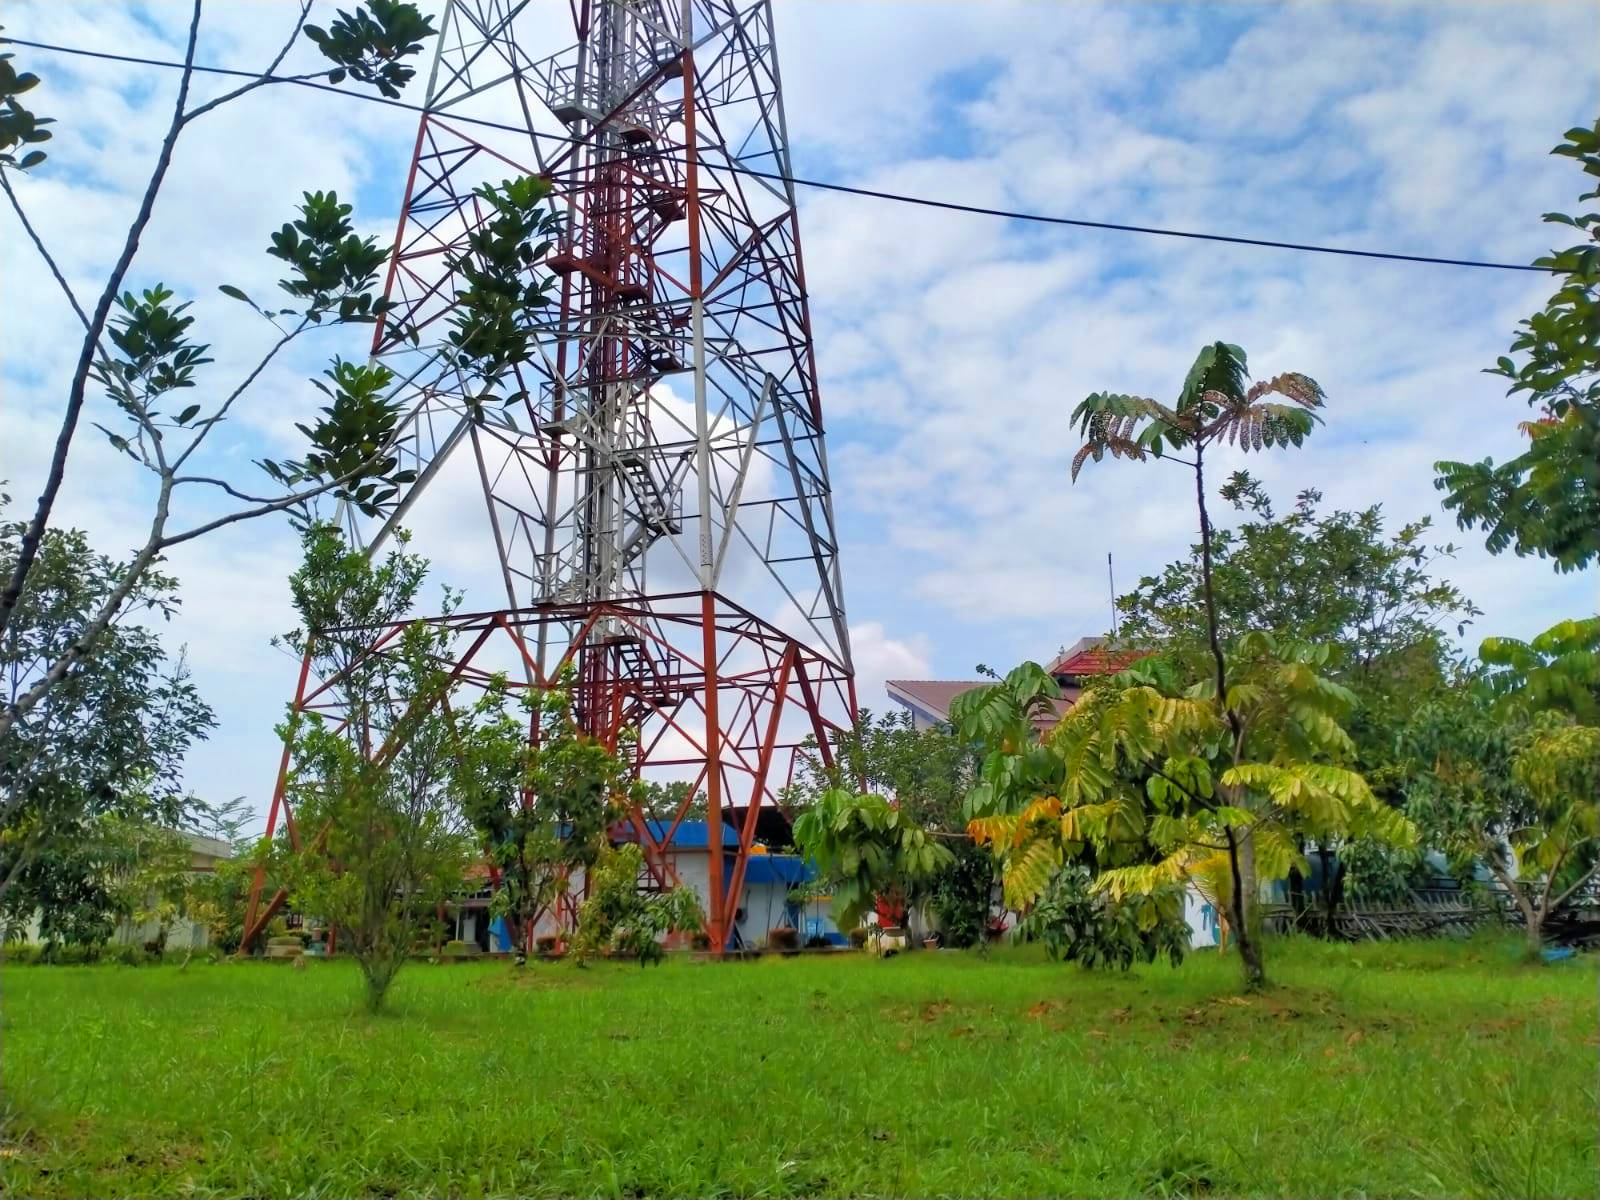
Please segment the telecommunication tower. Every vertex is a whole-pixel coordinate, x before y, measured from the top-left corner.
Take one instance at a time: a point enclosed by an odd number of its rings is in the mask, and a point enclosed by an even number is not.
[[[385,288],[395,307],[376,333],[372,352],[402,379],[409,407],[394,448],[417,477],[376,520],[348,518],[351,533],[372,551],[381,547],[443,470],[476,470],[507,605],[443,619],[459,637],[453,677],[468,685],[510,668],[513,686],[550,687],[565,666],[575,671],[574,709],[585,731],[614,743],[621,728],[637,730],[636,767],[643,778],[688,780],[705,798],[712,832],[729,823],[739,839],[726,872],[710,867],[708,929],[713,947],[726,946],[761,813],[772,811],[808,736],[828,755],[828,731],[848,725],[855,708],[853,676],[772,16],[769,0],[451,0],[443,17]],[[451,267],[487,211],[475,188],[523,173],[550,179],[563,230],[535,270],[555,274],[557,299],[536,331],[536,355],[516,369],[523,401],[474,413],[468,385],[441,351],[457,286]],[[675,883],[664,853],[689,800],[664,831],[631,814],[653,883]],[[294,704],[314,711],[328,694],[306,662]],[[285,791],[287,751],[269,817],[269,836],[282,819],[298,839]],[[261,903],[258,886],[246,928],[254,937],[284,897]],[[372,630],[372,653],[381,653],[395,630]],[[565,48],[544,52],[559,28]]]

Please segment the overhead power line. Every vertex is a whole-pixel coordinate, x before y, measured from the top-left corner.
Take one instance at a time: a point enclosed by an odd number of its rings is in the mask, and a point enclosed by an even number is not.
[[[1549,273],[1549,268],[1525,264],[1414,254],[1229,235],[1127,223],[1099,221],[964,203],[789,175],[735,164],[727,168],[742,175],[821,191],[1022,222],[1156,236],[1251,247],[1420,264],[1511,271]],[[179,61],[119,54],[4,36],[0,42],[55,53],[130,64],[182,70],[185,64]],[[424,105],[351,91],[311,79],[269,75],[265,79],[330,93],[337,96],[422,114],[428,111]],[[574,145],[581,139],[539,133],[519,126],[456,114],[439,115],[453,124],[472,125]],[[191,69],[196,73],[242,78],[264,78],[259,72],[195,64]]]

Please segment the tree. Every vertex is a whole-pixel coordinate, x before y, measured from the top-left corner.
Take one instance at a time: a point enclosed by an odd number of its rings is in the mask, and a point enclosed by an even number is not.
[[[334,360],[316,385],[329,400],[315,421],[298,426],[307,446],[301,458],[262,461],[267,487],[205,472],[203,450],[221,462],[210,440],[285,348],[316,330],[387,320],[391,304],[377,291],[386,253],[373,239],[355,236],[350,207],[331,192],[306,192],[298,216],[273,235],[267,253],[287,265],[280,287],[291,301],[286,309],[260,305],[231,283],[219,288],[273,326],[270,346],[234,387],[201,387],[211,347],[198,339],[189,307],[159,282],[136,293],[125,282],[181,134],[209,111],[280,79],[273,74],[303,33],[332,65],[298,78],[341,84],[348,78],[395,97],[415,74],[408,62],[435,31],[411,2],[371,0],[324,28],[304,24],[311,2],[305,0],[281,50],[265,70],[212,101],[191,106],[188,95],[202,10],[195,0],[174,112],[123,250],[91,310],[81,305],[28,216],[9,174],[38,168],[43,152],[8,153],[49,133],[15,98],[32,84],[6,63],[0,77],[6,116],[0,135],[0,186],[85,329],[43,490],[0,591],[0,634],[9,625],[29,583],[81,420],[89,382],[97,383],[123,422],[119,428],[97,425],[113,446],[151,474],[155,483],[152,516],[141,543],[75,638],[0,713],[0,739],[93,651],[97,637],[137,595],[144,577],[170,548],[235,523],[285,511],[310,524],[319,500],[334,499],[374,516],[415,477],[396,448],[405,387],[385,365]],[[477,388],[476,405],[502,388],[512,366],[530,354],[529,308],[543,302],[551,277],[532,268],[546,249],[554,218],[542,205],[550,184],[527,176],[481,191],[487,221],[472,234],[470,251],[451,262],[464,285],[443,365]],[[186,494],[202,496],[206,512],[181,528],[175,512]],[[516,383],[500,399],[508,404],[521,394]]]
[[[571,713],[571,673],[566,674],[552,688],[525,693],[520,715],[509,712],[503,688],[495,687],[485,696],[458,735],[454,775],[464,814],[482,841],[485,856],[498,875],[490,912],[506,920],[513,945],[525,954],[537,916],[566,892],[571,874],[592,869],[606,846],[608,829],[623,816],[640,789],[627,758],[579,729]]]
[[[1180,888],[1167,888],[1133,903],[1112,902],[1104,891],[1096,891],[1092,871],[1080,863],[1069,863],[1056,874],[1018,922],[1018,937],[1043,944],[1050,958],[1077,963],[1089,968],[1116,968],[1126,971],[1137,961],[1152,962],[1163,955],[1174,967],[1180,964],[1189,947],[1190,932],[1183,913],[1184,897]]]
[[[1538,954],[1551,919],[1590,890],[1600,873],[1600,618],[1562,622],[1529,641],[1487,638],[1480,652],[1488,669],[1419,711],[1401,741],[1415,764],[1409,792],[1411,812],[1464,876],[1480,861],[1513,900],[1522,919],[1530,957]]]
[[[644,868],[643,852],[636,843],[626,843],[618,847],[603,847],[590,872],[588,895],[580,909],[572,947],[579,966],[600,954],[625,954],[633,957],[643,966],[664,958],[661,936],[673,932],[699,932],[705,923],[695,894],[683,886],[659,893],[644,893],[639,885]]]
[[[688,781],[640,781],[640,809],[647,818],[670,823],[682,810],[685,820],[705,820],[707,816],[707,804],[704,792],[694,792],[691,796],[692,786]]]
[[[214,716],[193,685],[182,654],[169,655],[153,625],[170,618],[178,607],[177,582],[159,570],[148,570],[128,593],[117,615],[91,638],[92,651],[74,672],[30,709],[27,719],[0,736],[0,906],[25,918],[38,910],[49,925],[57,905],[83,912],[102,904],[101,853],[85,849],[100,844],[106,819],[173,828],[204,822],[209,809],[183,787],[182,766],[189,747],[214,727]],[[51,530],[41,539],[32,570],[32,583],[0,637],[0,698],[8,704],[31,690],[41,673],[81,639],[127,567],[94,551],[81,530]],[[11,569],[20,555],[24,525],[0,521],[0,575]]]
[[[840,927],[853,928],[876,900],[883,916],[895,911],[902,915],[920,889],[954,861],[953,853],[902,810],[880,795],[855,793],[843,787],[826,790],[814,805],[794,822],[795,845],[816,863],[821,880],[832,890],[834,916]]]
[[[284,873],[297,906],[328,921],[361,968],[368,1009],[379,1011],[392,981],[440,906],[459,895],[472,850],[451,785],[456,736],[441,708],[450,691],[448,675],[435,664],[449,650],[445,633],[420,622],[407,627],[381,671],[382,685],[393,701],[392,719],[381,722],[385,741],[374,754],[346,729],[334,729],[319,714],[296,714],[283,727],[294,765],[287,787],[303,824],[320,832],[313,843],[296,853],[284,847]]]
[[[1529,442],[1524,452],[1497,466],[1490,458],[1474,463],[1438,461],[1436,483],[1463,528],[1483,528],[1492,553],[1511,548],[1518,554],[1552,559],[1559,571],[1575,570],[1600,559],[1600,211],[1581,214],[1546,213],[1543,220],[1578,230],[1582,241],[1534,261],[1562,279],[1543,310],[1524,320],[1506,355],[1487,371],[1510,381],[1509,395],[1523,394],[1539,415],[1519,425]],[[1591,128],[1573,127],[1551,153],[1575,160],[1589,177],[1600,177],[1600,122]],[[1579,197],[1580,201],[1600,200],[1600,185]]]
[[[1430,545],[1428,518],[1405,524],[1390,535],[1379,505],[1358,511],[1322,510],[1320,492],[1304,489],[1289,512],[1278,515],[1258,482],[1241,472],[1232,475],[1221,494],[1248,517],[1234,528],[1213,530],[1212,576],[1219,633],[1226,643],[1253,629],[1269,630],[1288,640],[1328,645],[1332,651],[1325,675],[1352,690],[1357,704],[1347,723],[1357,751],[1355,762],[1377,794],[1394,807],[1405,803],[1395,749],[1397,734],[1425,698],[1448,686],[1456,655],[1449,632],[1459,636],[1479,611],[1454,585],[1433,575],[1434,569],[1455,547]],[[1201,568],[1202,547],[1195,545],[1188,556],[1143,579],[1118,601],[1122,638],[1129,646],[1158,651],[1197,677],[1208,666],[1209,638]],[[1376,844],[1330,845],[1307,846],[1322,859],[1323,928],[1328,932],[1346,885],[1369,896],[1403,887],[1413,860]],[[1291,900],[1301,902],[1300,876],[1290,876]]]
[[[1173,458],[1176,451],[1188,450],[1192,459],[1175,459],[1193,471],[1200,537],[1202,593],[1214,683],[1213,700],[1233,738],[1235,762],[1243,759],[1246,727],[1239,713],[1229,706],[1230,693],[1213,577],[1213,531],[1206,500],[1205,457],[1207,450],[1226,443],[1246,452],[1287,445],[1300,446],[1320,418],[1315,414],[1325,401],[1321,386],[1304,374],[1290,373],[1250,384],[1245,354],[1238,346],[1217,342],[1202,349],[1191,367],[1174,407],[1145,397],[1106,393],[1091,393],[1072,414],[1086,440],[1071,463],[1073,481],[1089,457],[1098,462],[1107,454],[1134,459]],[[1265,981],[1254,917],[1256,880],[1254,844],[1247,829],[1224,831],[1238,885],[1236,903],[1243,907],[1236,941],[1252,987]],[[1281,396],[1287,404],[1268,399]]]
[[[442,625],[410,623],[381,653],[368,651],[373,629],[395,624],[411,608],[426,575],[426,562],[405,551],[405,539],[378,564],[344,545],[331,527],[317,524],[305,532],[305,562],[291,579],[291,592],[302,625],[282,640],[309,657],[337,700],[337,724],[316,713],[292,712],[279,731],[289,745],[291,768],[285,787],[303,826],[318,832],[308,843],[296,848],[287,832],[275,849],[275,868],[301,910],[327,919],[362,969],[368,1008],[381,1009],[388,988],[439,906],[458,895],[472,848],[460,811],[459,745],[470,740],[474,708],[452,715],[453,682],[440,663],[449,661],[451,634]],[[456,601],[447,590],[446,613]]]
[[[825,765],[818,754],[805,755],[787,799],[797,808],[806,809],[830,789],[858,787],[890,797],[915,823],[944,832],[959,832],[964,825],[962,803],[974,769],[974,753],[947,723],[919,729],[908,712],[875,715],[863,708],[851,728],[831,731],[832,765]]]

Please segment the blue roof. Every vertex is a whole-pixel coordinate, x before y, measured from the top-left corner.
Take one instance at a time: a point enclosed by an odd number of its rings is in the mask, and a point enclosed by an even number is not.
[[[752,855],[747,862],[745,880],[746,885],[770,884],[792,887],[816,877],[816,872],[811,863],[793,855]]]
[[[701,820],[686,820],[679,824],[670,844],[673,849],[705,849],[709,846],[708,822]],[[658,842],[663,840],[671,827],[671,822],[647,818],[646,823],[652,838]],[[722,846],[726,849],[736,849],[738,845],[738,834],[724,822],[722,828]],[[631,822],[624,822],[620,832],[622,839],[629,841],[635,840],[636,834]]]

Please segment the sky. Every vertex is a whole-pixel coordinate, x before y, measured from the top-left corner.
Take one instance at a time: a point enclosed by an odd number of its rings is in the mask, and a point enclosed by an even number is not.
[[[1550,289],[1540,275],[1360,260],[1026,224],[802,189],[800,217],[852,639],[862,704],[882,709],[884,678],[970,677],[974,666],[1040,658],[1109,624],[1108,552],[1121,590],[1182,554],[1194,537],[1190,478],[1176,465],[1103,462],[1070,484],[1072,406],[1096,389],[1173,397],[1198,347],[1219,338],[1245,347],[1256,377],[1304,371],[1328,392],[1327,423],[1301,451],[1264,454],[1246,464],[1284,507],[1300,488],[1320,488],[1329,506],[1382,504],[1392,527],[1426,515],[1456,554],[1438,567],[1485,611],[1465,636],[1530,635],[1561,617],[1597,610],[1597,574],[1558,575],[1541,561],[1490,556],[1439,507],[1431,463],[1515,454],[1524,406],[1483,373]],[[795,173],[854,185],[1079,218],[1439,256],[1527,262],[1560,241],[1539,214],[1573,207],[1584,177],[1548,148],[1600,110],[1600,4],[831,3],[777,0],[776,28]],[[391,238],[416,125],[410,113],[278,87],[212,113],[185,135],[128,282],[142,288],[160,280],[186,298],[214,351],[211,386],[233,382],[271,332],[215,289],[223,282],[269,296],[277,277],[263,247],[304,190],[333,188],[354,202],[361,231]],[[264,814],[280,750],[274,732],[298,668],[269,638],[294,626],[285,581],[298,553],[292,530],[276,519],[231,528],[173,551],[184,607],[162,634],[184,652],[220,726],[189,758],[190,784],[210,801],[243,796]],[[80,295],[95,295],[122,244],[173,102],[176,73],[20,50],[17,65],[44,77],[31,106],[57,119],[48,164],[17,184],[23,204]],[[78,345],[73,316],[5,209],[0,212],[0,471],[18,516],[37,493]],[[8,0],[5,29],[16,37],[164,58],[180,55],[187,4]],[[209,456],[208,466],[249,480],[251,459],[295,453],[293,424],[316,406],[310,381],[334,353],[360,357],[360,336],[332,333],[267,374]],[[86,424],[74,447],[56,520],[86,529],[105,553],[126,554],[149,516],[148,482]],[[491,607],[499,601],[478,498],[449,485],[417,507],[414,548],[433,559],[435,574]],[[201,62],[264,66],[287,31],[295,8],[278,0],[212,0],[201,31]],[[554,49],[567,5],[539,0],[549,11]],[[87,419],[109,417],[97,396]]]

